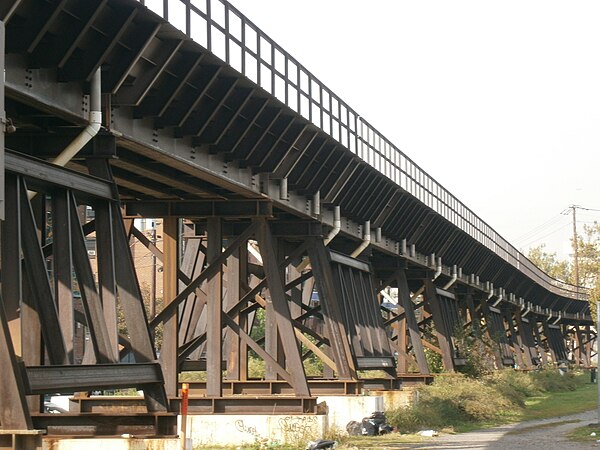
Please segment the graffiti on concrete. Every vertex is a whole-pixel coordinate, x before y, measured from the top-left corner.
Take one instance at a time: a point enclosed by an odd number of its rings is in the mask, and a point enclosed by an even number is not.
[[[316,416],[287,416],[279,419],[279,425],[285,437],[287,442],[304,439],[310,437],[318,431],[318,422]]]
[[[263,439],[263,438],[257,430],[256,426],[249,425],[245,424],[244,420],[236,420],[235,422],[235,426],[238,431],[244,433],[250,434],[255,440],[259,441]]]

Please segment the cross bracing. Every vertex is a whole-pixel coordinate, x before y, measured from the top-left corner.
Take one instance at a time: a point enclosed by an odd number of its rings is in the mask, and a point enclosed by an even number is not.
[[[25,428],[33,426],[23,395],[36,395],[58,387],[38,383],[40,373],[54,381],[56,365],[68,365],[71,380],[86,372],[100,387],[124,387],[128,373],[144,374],[147,412],[177,409],[177,374],[191,367],[206,372],[205,394],[211,401],[196,401],[196,412],[228,412],[240,408],[225,393],[252,390],[246,365],[249,349],[265,361],[268,390],[289,393],[288,410],[306,412],[314,409],[313,392],[323,387],[307,381],[303,362],[316,355],[323,363],[323,376],[340,379],[335,388],[355,392],[359,369],[383,369],[391,378],[414,371],[428,374],[423,346],[441,354],[446,370],[455,370],[465,359],[456,350],[456,327],[487,335],[496,344],[493,364],[532,367],[539,361],[562,361],[567,353],[566,342],[577,339],[577,360],[589,364],[593,336],[585,291],[550,278],[489,227],[236,9],[223,0],[165,1],[158,15],[134,0],[11,0],[0,7],[5,29],[5,109],[13,131],[5,136],[6,221],[3,225],[3,295],[6,313],[4,337],[12,336],[13,356],[23,356],[27,371],[19,377],[15,358],[5,361],[14,371],[16,423]],[[148,318],[126,239],[138,239],[161,261],[165,307]],[[51,163],[90,121],[90,110],[102,113],[101,129],[62,169]],[[73,363],[72,328],[81,323],[93,337],[82,366]],[[133,218],[159,218],[165,223],[161,249],[135,228]],[[130,354],[135,361],[110,380],[97,365],[114,363]],[[97,281],[85,253],[85,235],[96,235],[98,263]],[[163,330],[159,367],[150,337],[159,325]],[[386,287],[398,292],[396,307],[380,309]],[[265,336],[251,335],[259,311],[265,312]],[[127,330],[117,330],[115,305],[125,308]],[[81,292],[82,311],[72,311],[73,279]],[[83,204],[96,212],[93,222],[77,215]],[[52,261],[51,279],[43,282],[44,262]],[[94,98],[94,77],[100,77],[101,99]],[[14,330],[28,326],[39,330],[28,337]],[[253,408],[264,410],[274,407],[267,397]],[[41,342],[48,346],[48,361],[42,361]],[[49,425],[46,418],[33,414],[36,423]],[[76,382],[66,382],[60,389],[75,389]],[[59,233],[51,227],[64,224]]]

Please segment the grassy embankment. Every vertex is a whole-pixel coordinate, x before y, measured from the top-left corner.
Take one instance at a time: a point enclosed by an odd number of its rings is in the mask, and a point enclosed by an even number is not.
[[[431,428],[444,432],[463,432],[500,425],[513,422],[546,418],[574,414],[596,408],[597,401],[597,385],[589,383],[589,375],[573,373],[562,375],[555,369],[532,373],[521,373],[507,370],[474,380],[460,375],[439,377],[433,385],[424,387],[420,391],[420,401],[418,405],[387,412],[390,422],[404,434],[399,436],[395,433],[389,436],[373,437],[343,438],[341,448],[374,449],[388,447],[401,447],[401,443],[418,442],[421,438],[413,433],[418,430]],[[586,428],[582,433],[588,437],[592,430]],[[600,427],[596,432],[600,439]]]
[[[375,437],[348,437],[330,436],[340,442],[339,449],[357,448],[361,449],[402,448],[402,444],[420,442],[425,439],[413,433],[423,429],[433,429],[444,432],[464,432],[513,422],[546,418],[572,414],[594,409],[597,404],[597,385],[589,383],[589,375],[572,372],[561,376],[557,370],[528,373],[505,370],[477,379],[469,378],[462,375],[446,375],[438,377],[432,385],[420,388],[419,402],[416,406],[387,411],[388,421],[401,432]],[[282,450],[306,448],[302,446],[264,446],[256,445],[238,448],[244,449],[275,448]],[[587,427],[577,435],[581,438],[590,438],[589,434],[595,430],[600,439],[600,427],[596,430]]]

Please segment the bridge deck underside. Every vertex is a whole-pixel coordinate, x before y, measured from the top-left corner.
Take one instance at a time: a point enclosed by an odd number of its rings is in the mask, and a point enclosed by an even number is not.
[[[2,224],[2,295],[6,317],[0,315],[0,362],[5,376],[0,388],[0,426],[13,428],[89,426],[111,431],[110,418],[91,420],[85,408],[95,408],[93,399],[79,401],[82,413],[59,419],[40,413],[40,394],[103,388],[141,387],[145,396],[132,402],[142,416],[126,419],[134,427],[173,432],[173,413],[180,408],[179,372],[201,371],[206,377],[191,405],[196,413],[282,412],[315,413],[315,393],[331,391],[353,394],[360,390],[359,369],[385,369],[391,381],[385,387],[414,376],[429,380],[425,349],[440,354],[447,371],[461,366],[460,336],[463,331],[490,337],[495,367],[512,364],[531,369],[535,360],[566,360],[567,324],[582,343],[593,341],[589,305],[521,270],[405,190],[336,139],[136,1],[130,0],[9,0],[0,4],[0,16],[6,23],[6,113],[17,131],[6,135],[6,220]],[[129,247],[137,240],[161,263],[164,307],[148,315]],[[103,129],[63,169],[48,163],[78,135],[88,119],[90,83],[101,70]],[[136,217],[163,219],[162,245],[133,225]],[[91,338],[77,362],[72,345],[75,327],[85,327]],[[326,249],[323,239],[331,227],[333,207],[340,207],[343,227]],[[263,360],[265,381],[251,380],[248,362],[251,353]],[[95,280],[85,236],[95,234],[98,276]],[[370,245],[356,258],[350,257],[369,227],[376,231]],[[334,382],[308,380],[307,361],[319,360],[320,377]],[[340,130],[349,134],[355,125],[339,103]],[[126,328],[118,328],[117,304],[125,316]],[[153,338],[162,331],[159,361]],[[76,281],[81,309],[73,308]],[[251,63],[251,56],[242,51],[242,65]],[[260,401],[239,395],[259,392]],[[94,220],[84,217],[86,208],[95,212]],[[127,355],[133,362],[112,366]],[[398,296],[386,306],[394,289]],[[26,370],[16,361],[22,354]]]
[[[7,23],[7,52],[10,68],[12,56],[28,69],[49,69],[58,82],[89,82],[97,69],[102,69],[102,91],[111,94],[104,97],[105,126],[121,133],[121,121],[134,122],[136,129],[144,129],[159,148],[163,134],[169,136],[183,152],[171,147],[159,152],[130,140],[127,135],[118,139],[117,158],[112,161],[113,174],[124,199],[221,199],[239,196],[256,198],[261,192],[253,186],[228,183],[227,176],[215,176],[195,167],[194,160],[218,157],[232,172],[246,169],[257,178],[286,181],[288,191],[311,198],[318,193],[322,205],[339,205],[344,217],[360,223],[370,219],[372,228],[380,228],[385,236],[415,246],[424,256],[434,253],[450,266],[456,264],[466,273],[472,273],[519,296],[529,296],[542,308],[561,308],[570,313],[584,312],[585,302],[564,302],[439,215],[328,135],[168,23],[132,0],[42,2],[21,0]],[[49,105],[23,105],[20,93],[12,92],[9,82],[7,108],[19,131],[7,139],[7,147],[49,159],[74,137],[73,118],[44,112]],[[345,252],[354,243],[340,241],[336,244]],[[102,151],[89,146],[81,155],[97,154]],[[75,160],[72,166],[82,169]]]

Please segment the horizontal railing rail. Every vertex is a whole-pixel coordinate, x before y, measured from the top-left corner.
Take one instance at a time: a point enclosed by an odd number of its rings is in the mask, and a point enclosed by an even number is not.
[[[553,293],[570,298],[586,300],[588,296],[588,289],[574,286],[551,277],[540,269],[393,144],[293,57],[226,0],[137,0],[187,34],[186,35],[221,59],[293,110],[324,131],[346,148],[393,181],[406,191],[529,277]]]

